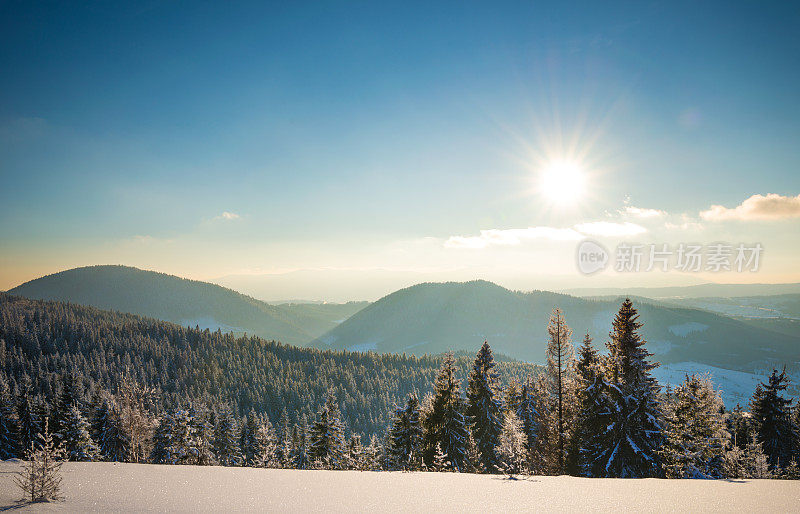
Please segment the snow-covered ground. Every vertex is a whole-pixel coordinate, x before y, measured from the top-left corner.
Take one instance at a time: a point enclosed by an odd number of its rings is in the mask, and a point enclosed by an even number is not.
[[[0,463],[0,510],[70,511],[91,512],[126,511],[323,512],[608,512],[625,511],[650,512],[796,512],[800,503],[800,481],[758,480],[735,481],[590,479],[567,477],[530,477],[513,480],[500,476],[439,473],[267,470],[263,469],[95,463],[67,463],[63,469],[65,502],[18,506],[20,494],[11,477],[19,463]]]

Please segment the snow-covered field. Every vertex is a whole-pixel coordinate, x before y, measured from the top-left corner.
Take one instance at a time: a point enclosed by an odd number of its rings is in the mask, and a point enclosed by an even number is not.
[[[616,511],[667,512],[797,512],[800,507],[800,481],[757,480],[737,481],[588,479],[568,477],[531,477],[513,481],[501,476],[440,473],[269,470],[265,469],[94,463],[67,463],[63,469],[65,502],[18,506],[20,494],[12,479],[18,463],[0,462],[0,510],[73,511],[89,512],[108,511],[191,511],[348,512],[511,512],[515,511],[558,512],[605,512]]]

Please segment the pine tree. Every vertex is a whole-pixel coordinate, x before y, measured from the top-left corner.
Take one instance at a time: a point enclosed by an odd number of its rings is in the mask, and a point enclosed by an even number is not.
[[[390,444],[388,450],[393,468],[404,470],[414,470],[419,469],[421,462],[421,451],[422,429],[420,421],[420,406],[416,395],[412,394],[408,397],[405,407],[395,409],[395,417],[389,435]]]
[[[555,456],[553,463],[558,474],[564,474],[566,470],[566,460],[567,442],[570,436],[570,411],[571,399],[568,372],[572,365],[573,355],[573,349],[570,341],[572,331],[567,325],[561,310],[556,308],[550,318],[548,328],[549,340],[547,348],[547,369],[549,381],[550,401],[548,406],[552,416],[555,440],[551,442],[551,451]]]
[[[467,389],[467,419],[469,420],[471,432],[475,439],[479,458],[483,469],[490,473],[499,471],[499,462],[496,450],[502,426],[502,408],[500,399],[499,382],[491,349],[488,342],[484,342],[476,357],[469,377]]]
[[[769,459],[770,466],[774,469],[783,467],[789,464],[794,450],[798,445],[797,436],[797,429],[791,417],[791,400],[783,398],[780,394],[787,389],[788,381],[785,370],[780,374],[774,369],[766,384],[761,384],[762,387],[757,388],[751,402],[751,412],[757,437]]]
[[[598,461],[592,461],[587,457],[595,452],[591,447],[595,436],[604,432],[609,422],[609,407],[606,401],[606,391],[601,368],[601,363],[596,351],[593,346],[591,337],[587,333],[579,350],[579,355],[575,365],[575,378],[576,382],[575,395],[577,410],[575,418],[575,428],[571,439],[568,455],[568,471],[574,475],[598,476],[602,474],[603,470],[597,468]]]
[[[426,465],[433,466],[437,447],[445,453],[448,465],[458,472],[465,471],[469,465],[466,454],[469,432],[465,422],[464,411],[464,401],[460,393],[460,382],[456,377],[456,372],[453,354],[447,353],[434,385],[434,392],[430,407],[423,424],[423,444],[425,448],[424,458]]]
[[[34,394],[32,385],[29,378],[25,376],[18,395],[17,411],[19,447],[27,450],[32,444],[39,445],[39,439],[38,434],[42,432],[44,421],[44,417],[46,410],[43,405],[43,401],[41,397]]]
[[[501,470],[511,477],[524,471],[526,459],[526,437],[522,429],[522,423],[513,411],[509,411],[505,414],[498,446],[498,454],[501,465]]]
[[[292,431],[291,441],[290,466],[295,469],[306,469],[309,467],[310,461],[308,454],[308,449],[306,431],[304,427],[305,423],[302,426],[294,425]]]
[[[75,461],[91,461],[96,460],[99,454],[99,450],[97,446],[90,436],[90,425],[79,409],[77,403],[74,403],[62,420],[61,433],[61,440],[68,460]]]
[[[242,462],[238,425],[236,420],[230,409],[226,408],[217,414],[217,424],[215,428],[214,441],[213,446],[216,458],[220,465],[225,466],[239,466]]]
[[[253,466],[265,468],[274,468],[279,466],[277,438],[273,427],[269,419],[264,419],[258,426],[255,436],[255,446],[254,451]]]
[[[131,438],[126,429],[126,425],[123,420],[119,409],[114,399],[110,397],[106,397],[101,407],[96,414],[97,418],[94,423],[97,427],[99,435],[97,442],[100,452],[101,457],[108,461],[119,462],[125,462],[130,453]]]
[[[19,439],[18,420],[13,398],[4,376],[0,375],[0,460],[6,460],[20,456]]]
[[[288,415],[286,408],[283,408],[278,426],[279,427],[278,436],[278,458],[282,467],[290,467],[291,453],[291,447],[292,439],[291,428]]]
[[[258,416],[252,408],[250,412],[244,419],[241,428],[241,432],[240,447],[244,466],[252,466],[256,455],[256,434],[259,428],[259,421]]]
[[[72,416],[71,411],[73,406],[77,404],[79,409],[81,408],[82,392],[82,385],[78,377],[76,372],[69,372],[62,375],[62,382],[60,392],[56,404],[51,427],[55,438],[59,439],[63,437],[63,433],[66,427],[67,419]]]
[[[662,415],[658,399],[659,386],[650,373],[658,364],[649,362],[648,358],[653,355],[644,348],[645,342],[637,332],[642,325],[638,321],[638,314],[631,301],[626,298],[615,318],[608,345],[609,354],[605,371],[607,399],[610,403],[609,425],[605,431],[597,435],[590,445],[593,450],[588,457],[589,467],[601,470],[600,476],[629,478],[638,477],[656,477],[661,475],[661,465],[658,452],[662,443]]]
[[[309,449],[309,456],[327,469],[339,469],[345,465],[344,444],[344,431],[337,406],[333,394],[329,394],[325,403],[318,413],[317,417],[312,426],[309,433],[310,442]]]
[[[721,414],[722,404],[719,394],[715,391],[708,376],[701,377],[694,375],[686,377],[683,383],[674,390],[674,397],[665,408],[667,423],[664,432],[665,440],[661,452],[664,469],[668,478],[721,478],[724,474],[724,450],[730,437],[725,428]]]
[[[537,445],[538,433],[538,427],[537,420],[539,417],[534,390],[534,383],[529,378],[523,386],[520,393],[519,403],[515,412],[522,424],[522,429],[525,436],[525,445],[528,464],[528,469],[533,469],[532,460]]]

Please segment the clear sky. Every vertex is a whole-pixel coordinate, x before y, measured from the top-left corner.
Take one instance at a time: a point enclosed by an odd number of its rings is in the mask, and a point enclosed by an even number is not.
[[[603,2],[407,2],[121,2],[51,3],[4,1],[0,11],[0,290],[44,274],[82,265],[120,263],[199,279],[248,280],[282,277],[280,297],[292,296],[293,277],[306,276],[296,296],[332,296],[313,287],[315,280],[336,282],[341,297],[374,297],[414,280],[488,278],[513,288],[606,286],[618,283],[767,282],[800,281],[800,30],[800,4],[793,2],[634,2],[614,5]],[[579,275],[574,266],[576,240],[593,236],[612,250],[621,240],[660,243],[760,242],[765,249],[758,273],[659,273]]]

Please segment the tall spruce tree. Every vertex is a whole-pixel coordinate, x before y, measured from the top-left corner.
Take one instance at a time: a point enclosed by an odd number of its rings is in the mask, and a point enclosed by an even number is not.
[[[615,317],[607,346],[609,351],[605,373],[607,398],[610,403],[609,426],[592,441],[588,464],[594,469],[601,470],[600,476],[629,478],[640,477],[659,477],[662,473],[659,452],[663,440],[662,431],[662,414],[658,398],[660,386],[650,373],[659,364],[648,361],[652,354],[644,348],[645,342],[638,332],[642,325],[638,321],[638,314],[630,299],[626,299]]]
[[[751,412],[756,435],[769,459],[769,463],[772,468],[781,468],[788,465],[795,449],[798,445],[797,436],[797,429],[791,417],[791,400],[782,397],[782,393],[787,389],[788,379],[784,370],[779,374],[774,368],[772,373],[767,382],[758,387],[751,401]]]
[[[6,460],[12,458],[20,457],[18,424],[18,420],[13,397],[4,376],[0,375],[0,460]]]
[[[278,451],[278,447],[276,433],[271,422],[266,418],[261,420],[256,431],[255,438],[254,456],[252,465],[256,467],[269,468],[274,468],[279,466]]]
[[[502,417],[501,394],[498,377],[491,349],[488,342],[484,342],[476,357],[468,380],[467,393],[467,417],[476,445],[481,466],[485,471],[491,473],[500,471],[500,463],[497,453],[497,447],[502,429]]]
[[[591,476],[602,474],[602,470],[596,468],[598,461],[590,462],[587,456],[592,453],[590,446],[595,435],[603,432],[608,425],[609,407],[606,400],[606,392],[602,372],[600,359],[592,343],[592,339],[587,332],[578,351],[578,358],[575,365],[575,393],[576,405],[575,428],[570,442],[568,456],[568,471],[572,474]]]
[[[422,429],[420,421],[420,406],[416,394],[411,394],[408,398],[405,407],[396,409],[389,435],[390,445],[388,450],[392,467],[403,470],[417,470],[421,464],[421,451]]]
[[[97,446],[90,436],[90,424],[84,416],[79,408],[77,403],[74,403],[67,413],[66,417],[63,417],[61,421],[61,441],[66,454],[67,459],[73,461],[91,461],[96,460],[99,454],[99,450]]]
[[[569,372],[573,364],[574,355],[571,340],[572,331],[567,325],[562,311],[558,308],[553,311],[547,328],[549,339],[546,353],[547,357],[547,365],[548,381],[550,396],[548,404],[550,416],[553,420],[554,440],[550,442],[549,448],[553,463],[558,474],[565,473],[567,444],[571,431],[570,415],[572,410],[571,391]]]
[[[537,419],[539,415],[537,409],[536,399],[534,393],[534,383],[531,379],[527,379],[520,392],[519,402],[515,411],[517,416],[521,422],[523,432],[525,436],[525,446],[529,470],[534,468],[531,462],[533,453],[535,451],[538,435],[538,428]]]
[[[430,409],[423,423],[423,438],[425,450],[424,458],[426,465],[430,467],[434,465],[434,458],[438,447],[444,454],[449,467],[454,470],[461,472],[467,471],[470,464],[467,457],[467,444],[469,433],[464,414],[465,404],[460,391],[460,382],[456,377],[456,371],[453,353],[447,353],[434,384],[434,392],[432,397]]]
[[[255,458],[257,442],[256,437],[259,427],[260,422],[259,417],[252,408],[248,415],[244,418],[241,429],[241,436],[240,445],[243,461],[243,465],[248,466],[252,466]]]
[[[325,403],[318,413],[309,433],[310,442],[309,451],[309,456],[327,469],[342,469],[345,465],[345,452],[344,429],[334,395],[329,394]]]
[[[724,450],[728,443],[730,436],[726,429],[722,413],[722,402],[719,394],[714,390],[709,376],[692,375],[685,378],[684,382],[675,388],[673,398],[664,408],[667,422],[664,432],[665,439],[661,452],[664,470],[667,478],[720,478],[724,476]]]
[[[217,413],[217,424],[214,431],[214,438],[213,447],[216,458],[220,465],[225,466],[238,466],[242,464],[242,456],[240,446],[240,435],[237,420],[229,408],[225,407],[222,411]]]

